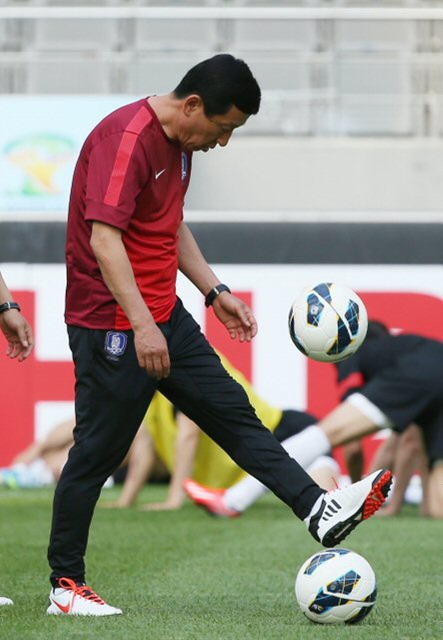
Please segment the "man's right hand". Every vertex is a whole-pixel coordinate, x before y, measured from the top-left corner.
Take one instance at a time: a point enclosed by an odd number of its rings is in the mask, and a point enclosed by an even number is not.
[[[6,355],[13,359],[18,357],[19,362],[25,360],[32,352],[34,344],[34,340],[32,330],[28,322],[17,309],[12,309],[0,315],[0,329],[3,333],[8,343]]]
[[[148,374],[160,380],[169,376],[170,370],[170,361],[167,342],[164,336],[156,324],[154,323],[134,331],[134,340],[137,357],[140,367],[145,368]]]

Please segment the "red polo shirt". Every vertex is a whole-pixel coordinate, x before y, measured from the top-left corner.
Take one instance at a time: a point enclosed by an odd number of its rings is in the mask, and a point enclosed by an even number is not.
[[[168,321],[176,301],[176,279],[178,267],[178,229],[183,217],[184,197],[189,183],[191,164],[191,154],[185,151],[176,143],[168,139],[155,113],[146,98],[118,109],[101,121],[88,137],[82,149],[75,169],[69,207],[67,238],[67,268],[66,323],[78,326],[101,329],[129,329],[131,324],[105,284],[90,244],[92,221],[99,221],[121,229],[123,240],[140,292],[157,323]]]

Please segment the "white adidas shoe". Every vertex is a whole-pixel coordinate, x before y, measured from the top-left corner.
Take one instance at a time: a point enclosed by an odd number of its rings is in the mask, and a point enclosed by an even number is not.
[[[313,537],[325,547],[331,548],[336,546],[354,530],[356,526],[373,515],[385,503],[392,481],[392,474],[389,470],[383,469],[373,473],[362,480],[343,488],[339,488],[323,495],[314,514],[310,514],[304,521]]]
[[[10,599],[6,597],[0,597],[0,606],[7,605],[13,605],[13,601]]]
[[[59,578],[59,585],[61,586],[51,590],[49,597],[50,604],[47,610],[47,614],[52,615],[102,616],[118,615],[122,614],[122,610],[109,605],[96,594],[90,587],[85,585],[79,586],[73,580],[66,578]]]

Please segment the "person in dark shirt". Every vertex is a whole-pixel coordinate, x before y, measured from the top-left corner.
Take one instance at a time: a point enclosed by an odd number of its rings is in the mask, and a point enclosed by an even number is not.
[[[291,455],[296,451],[296,459],[305,468],[332,447],[341,446],[384,428],[390,428],[402,434],[415,422],[421,429],[429,462],[428,499],[428,513],[434,517],[443,517],[443,342],[418,335],[406,334],[391,335],[386,326],[379,322],[371,321],[365,341],[357,353],[337,365],[341,404],[316,425],[310,427],[293,438]]]

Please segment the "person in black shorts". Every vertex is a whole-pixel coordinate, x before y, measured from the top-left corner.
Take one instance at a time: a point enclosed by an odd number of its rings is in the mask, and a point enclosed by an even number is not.
[[[206,261],[184,219],[184,201],[190,178],[193,153],[227,146],[234,131],[259,111],[261,91],[246,62],[222,53],[193,66],[169,94],[144,97],[111,113],[94,128],[83,145],[74,173],[69,207],[66,253],[67,267],[66,320],[76,376],[75,397],[76,423],[74,442],[55,493],[48,559],[52,570],[49,615],[121,615],[122,609],[108,605],[85,582],[85,555],[92,516],[103,484],[123,460],[157,389],[222,447],[236,463],[265,484],[303,520],[314,539],[326,546],[335,546],[384,503],[393,475],[384,469],[340,491],[326,494],[291,457],[258,419],[242,387],[232,379],[175,291],[178,269],[191,281],[233,339],[250,342],[257,333],[257,322],[250,308],[223,284]]]
[[[391,335],[384,323],[370,321],[367,338],[356,354],[338,365],[338,380],[341,404],[316,425],[310,427],[294,438],[294,446],[300,453],[296,459],[305,467],[330,448],[346,444],[383,428],[391,428],[402,434],[413,422],[421,428],[430,468],[428,487],[428,513],[434,517],[443,517],[443,342],[416,335],[406,334]]]

